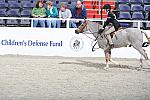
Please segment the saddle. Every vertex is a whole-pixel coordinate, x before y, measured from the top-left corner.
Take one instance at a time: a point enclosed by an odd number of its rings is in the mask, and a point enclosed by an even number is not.
[[[125,29],[127,28],[120,27],[118,30],[111,33],[110,34],[111,38],[112,38],[117,35],[116,34],[116,33]],[[118,37],[116,37],[116,38],[117,38]]]

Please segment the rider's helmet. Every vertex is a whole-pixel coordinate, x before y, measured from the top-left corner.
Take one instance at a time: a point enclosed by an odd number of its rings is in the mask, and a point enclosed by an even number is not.
[[[111,10],[111,8],[110,4],[105,4],[103,7],[103,9],[107,10]]]

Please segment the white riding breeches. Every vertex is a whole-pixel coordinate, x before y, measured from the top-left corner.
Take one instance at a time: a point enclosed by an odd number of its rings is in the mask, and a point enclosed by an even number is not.
[[[105,35],[107,35],[115,31],[115,29],[113,25],[110,29],[105,32]]]

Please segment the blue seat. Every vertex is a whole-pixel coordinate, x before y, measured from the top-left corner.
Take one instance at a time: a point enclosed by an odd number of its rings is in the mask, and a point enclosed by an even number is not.
[[[141,12],[133,12],[132,17],[133,20],[144,20],[145,19],[143,13]]]
[[[16,19],[7,19],[6,21],[6,25],[9,26],[18,26],[18,20]]]
[[[0,25],[5,25],[5,20],[4,19],[0,19]]]
[[[21,17],[31,17],[31,12],[33,11],[29,10],[22,10],[21,13]]]
[[[6,1],[4,0],[0,0],[1,3],[4,3]]]
[[[141,0],[130,0],[130,3],[133,4],[142,4],[144,2]]]
[[[119,5],[120,4],[124,4],[129,3],[129,0],[118,0]]]
[[[149,5],[150,5],[150,0],[143,0],[143,3]]]
[[[14,2],[8,2],[9,8],[21,8],[21,4],[17,2],[13,1]]]
[[[20,17],[20,13],[19,9],[12,9],[7,11],[7,15],[10,17]]]
[[[145,5],[144,7],[144,11],[149,12],[150,12],[150,5]]]
[[[20,1],[17,0],[7,0],[8,4],[10,2],[16,2],[16,3]]]
[[[119,10],[120,11],[127,12],[131,11],[131,9],[129,5],[124,4],[120,4],[119,7],[118,11]]]
[[[0,2],[0,8],[7,8],[8,6],[8,4],[4,2]]]
[[[29,1],[23,1],[22,3],[21,1],[22,8],[33,8],[34,6],[34,4]]]
[[[140,5],[133,5],[132,4],[131,9],[133,12],[144,11],[143,7]]]
[[[21,19],[20,22],[20,26],[30,26],[31,24],[31,20],[27,19]]]
[[[132,26],[132,23],[128,22],[120,22],[121,27],[123,27],[128,28]]]
[[[6,11],[6,9],[0,9],[0,17],[6,17],[7,16]]]
[[[128,12],[120,12],[118,19],[123,20],[130,20],[131,18],[131,14]]]

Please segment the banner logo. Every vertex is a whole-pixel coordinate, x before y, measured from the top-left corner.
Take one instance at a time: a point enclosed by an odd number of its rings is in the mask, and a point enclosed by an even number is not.
[[[82,39],[78,37],[73,37],[70,41],[70,47],[72,50],[77,52],[82,50],[82,49],[84,45],[84,43]]]

